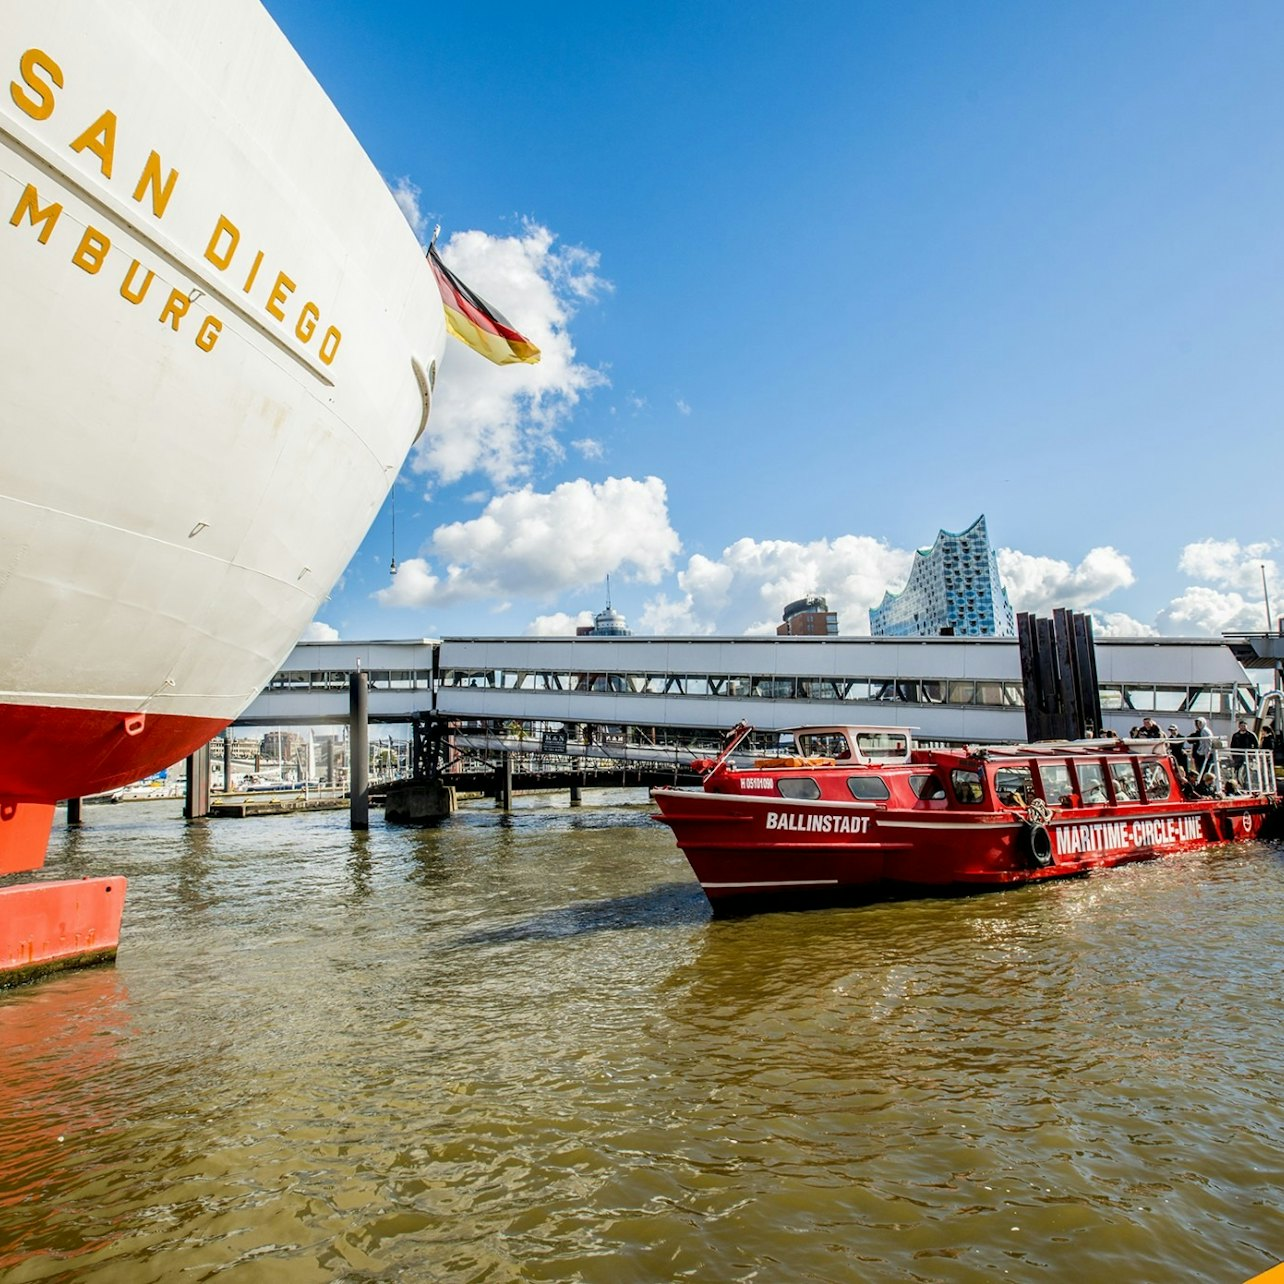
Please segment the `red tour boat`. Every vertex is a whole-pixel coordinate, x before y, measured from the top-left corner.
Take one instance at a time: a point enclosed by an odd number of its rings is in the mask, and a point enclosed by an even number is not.
[[[791,905],[803,900],[838,900],[887,890],[1003,887],[1147,859],[1215,843],[1256,837],[1277,801],[1270,751],[1213,749],[1205,762],[1187,770],[1171,755],[1169,741],[1106,739],[944,749],[916,748],[907,728],[829,726],[794,729],[792,749],[750,759],[733,757],[754,730],[741,723],[730,734],[719,757],[692,763],[703,775],[702,788],[656,788],[651,795],[715,909],[746,901]]]

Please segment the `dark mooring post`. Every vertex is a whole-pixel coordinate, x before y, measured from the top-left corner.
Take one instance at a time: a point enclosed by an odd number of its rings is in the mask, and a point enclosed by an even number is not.
[[[513,790],[512,754],[508,751],[504,751],[502,755],[502,764],[496,768],[497,779],[496,783],[497,801],[501,809],[505,811],[511,810]]]
[[[369,757],[368,738],[368,690],[367,675],[359,669],[350,675],[349,785],[350,801],[350,828],[355,831],[369,829],[368,772]]]
[[[229,727],[224,733],[222,740],[223,764],[223,790],[225,794],[230,794],[233,790],[232,757],[232,745],[231,730]]]
[[[66,800],[67,812],[67,825],[72,827],[81,825],[82,821],[82,801],[79,797]]]
[[[194,819],[208,816],[210,808],[210,751],[208,741],[186,759],[186,787],[184,811],[185,818]]]

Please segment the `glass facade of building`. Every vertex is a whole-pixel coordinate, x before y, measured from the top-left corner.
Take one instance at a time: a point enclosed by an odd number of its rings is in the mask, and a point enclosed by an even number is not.
[[[958,534],[941,530],[931,548],[916,552],[907,585],[899,594],[886,593],[882,603],[870,612],[871,633],[875,636],[900,637],[941,635],[1015,637],[1015,617],[999,575],[997,561],[989,542],[984,514],[970,528]]]

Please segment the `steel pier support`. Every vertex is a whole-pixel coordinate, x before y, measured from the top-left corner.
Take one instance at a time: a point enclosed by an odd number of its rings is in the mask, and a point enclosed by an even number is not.
[[[190,755],[186,761],[186,789],[184,811],[185,818],[190,819],[202,818],[208,816],[210,808],[210,745],[206,743]]]
[[[349,744],[349,771],[350,827],[353,831],[369,829],[368,767],[369,763],[368,720],[368,685],[366,673],[358,669],[350,675]]]

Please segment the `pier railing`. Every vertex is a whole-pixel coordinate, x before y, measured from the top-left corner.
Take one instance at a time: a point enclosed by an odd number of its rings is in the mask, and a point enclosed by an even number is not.
[[[1188,776],[1199,787],[1210,789],[1216,794],[1256,794],[1276,792],[1276,780],[1272,751],[1259,749],[1233,749],[1216,747],[1203,765],[1202,770],[1192,761]]]

